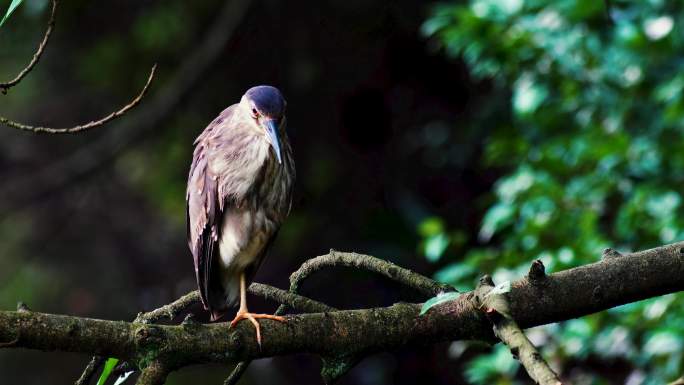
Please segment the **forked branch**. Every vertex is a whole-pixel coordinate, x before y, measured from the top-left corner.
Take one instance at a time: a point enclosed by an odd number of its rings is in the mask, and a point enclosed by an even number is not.
[[[288,316],[288,323],[263,321],[264,343],[260,349],[255,340],[252,325],[239,325],[232,330],[226,323],[207,325],[194,323],[175,326],[100,320],[38,313],[31,311],[0,311],[0,343],[12,342],[11,347],[88,353],[127,360],[143,370],[155,362],[162,363],[165,371],[200,363],[227,363],[295,353],[311,353],[326,357],[362,357],[375,352],[462,339],[473,339],[491,342],[496,341],[490,321],[483,310],[478,296],[483,293],[480,289],[460,295],[458,299],[434,307],[424,315],[420,315],[420,305],[403,303],[381,308],[337,311]],[[511,291],[506,294],[511,318],[523,328],[571,319],[635,301],[684,290],[684,242],[635,253],[627,253],[619,258],[613,258],[548,275],[534,274],[537,278],[532,281],[525,277],[511,284]]]

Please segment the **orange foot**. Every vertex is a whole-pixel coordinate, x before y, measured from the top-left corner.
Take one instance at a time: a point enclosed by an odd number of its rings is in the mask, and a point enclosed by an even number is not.
[[[239,310],[235,317],[231,322],[230,328],[235,327],[240,320],[247,319],[252,323],[256,330],[256,334],[257,342],[261,349],[261,340],[260,325],[257,319],[268,319],[277,321],[282,322],[286,322],[286,318],[279,316],[267,314],[259,314],[251,313],[246,310]]]

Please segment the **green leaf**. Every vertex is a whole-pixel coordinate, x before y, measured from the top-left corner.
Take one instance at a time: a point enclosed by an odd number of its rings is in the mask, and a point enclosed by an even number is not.
[[[446,293],[441,293],[425,302],[422,307],[419,315],[423,315],[431,308],[440,304],[457,299],[461,294],[457,292],[448,292]]]
[[[24,0],[12,0],[8,9],[5,15],[0,21],[0,25],[1,27],[4,23],[14,11],[23,1]]]
[[[427,258],[430,262],[437,262],[441,257],[448,246],[450,242],[449,238],[443,233],[440,233],[435,235],[429,236],[425,241],[424,249],[424,253]]]
[[[104,366],[104,368],[97,382],[97,385],[104,385],[106,381],[115,367],[119,361],[119,359],[115,358],[108,358]]]

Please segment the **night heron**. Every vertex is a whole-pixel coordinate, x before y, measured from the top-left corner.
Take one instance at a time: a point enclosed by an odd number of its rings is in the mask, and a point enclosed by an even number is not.
[[[258,319],[263,318],[285,321],[283,317],[265,314],[253,314],[247,309],[246,291],[290,209],[295,175],[294,160],[285,129],[286,123],[285,114],[286,102],[278,89],[270,86],[258,86],[249,89],[242,97],[240,102],[225,109],[196,139],[187,187],[188,244],[193,255],[196,277],[202,302],[214,321],[224,315],[228,307],[240,301],[239,309],[231,324],[231,328],[243,319],[249,319],[256,329],[257,342],[262,343]]]

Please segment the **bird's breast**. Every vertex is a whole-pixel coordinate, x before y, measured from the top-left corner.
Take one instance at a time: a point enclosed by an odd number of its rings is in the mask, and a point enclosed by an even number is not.
[[[249,200],[249,195],[253,189],[267,158],[269,149],[268,144],[256,137],[252,136],[246,136],[235,140],[226,145],[218,145],[214,150],[216,154],[211,165],[212,170],[219,179],[219,195],[223,198],[238,203]]]
[[[220,263],[224,270],[242,270],[253,263],[267,243],[269,238],[276,232],[277,226],[267,218],[264,212],[260,210],[255,211],[247,209],[234,209],[231,214],[224,219],[219,246]]]

